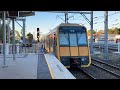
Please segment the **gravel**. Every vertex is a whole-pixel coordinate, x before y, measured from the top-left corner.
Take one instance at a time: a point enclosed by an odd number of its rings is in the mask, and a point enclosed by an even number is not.
[[[120,75],[120,69],[117,69],[108,65],[101,63],[98,62],[93,60],[92,62],[105,68],[106,69],[111,71]]]
[[[120,67],[120,54],[108,54],[108,59],[110,60],[104,60],[104,54],[95,54],[97,55],[92,55],[91,58],[93,58],[104,61],[104,62],[114,65],[118,67]]]

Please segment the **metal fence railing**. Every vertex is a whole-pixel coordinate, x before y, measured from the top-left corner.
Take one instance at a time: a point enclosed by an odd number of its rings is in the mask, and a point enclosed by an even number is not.
[[[108,49],[115,50],[119,52],[120,52],[120,43],[108,43]],[[105,47],[104,43],[93,43],[93,48],[94,48],[98,47],[105,48]],[[103,53],[104,52],[103,48],[101,52]]]
[[[32,44],[32,46],[30,47],[24,47],[26,46],[22,47],[24,46],[20,44],[16,44],[15,47],[15,54],[20,54],[33,53],[38,53],[39,51],[39,45],[37,44]],[[13,54],[13,45],[11,44],[6,44],[6,54]],[[0,44],[0,54],[3,54],[3,44]]]

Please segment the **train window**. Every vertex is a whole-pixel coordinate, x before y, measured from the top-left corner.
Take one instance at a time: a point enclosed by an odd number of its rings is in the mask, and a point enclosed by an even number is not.
[[[71,33],[69,34],[70,40],[70,46],[77,46],[77,42],[76,33]]]
[[[85,32],[80,33],[76,34],[78,35],[78,45],[87,45],[87,37]]]
[[[51,39],[50,37],[50,47],[53,47],[54,42],[52,37]]]
[[[59,35],[60,41],[60,45],[69,45],[69,42],[68,33],[60,33]]]
[[[47,46],[50,47],[50,41],[48,37],[47,42]]]

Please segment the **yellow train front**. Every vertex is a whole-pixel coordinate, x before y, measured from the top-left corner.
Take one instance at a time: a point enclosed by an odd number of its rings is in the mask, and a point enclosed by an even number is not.
[[[68,68],[72,67],[72,64],[73,66],[76,61],[81,67],[86,67],[90,66],[91,62],[91,60],[89,48],[87,36],[87,31],[85,27],[83,26],[78,25],[80,24],[68,24],[62,23],[53,30],[46,35],[45,40],[45,49],[49,52],[50,52],[54,53],[56,57],[60,60],[62,64],[66,66]]]

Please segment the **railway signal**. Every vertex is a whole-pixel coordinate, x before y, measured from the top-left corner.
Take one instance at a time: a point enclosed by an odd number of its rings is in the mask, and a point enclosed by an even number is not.
[[[38,27],[37,29],[37,39],[39,43],[40,32]]]

